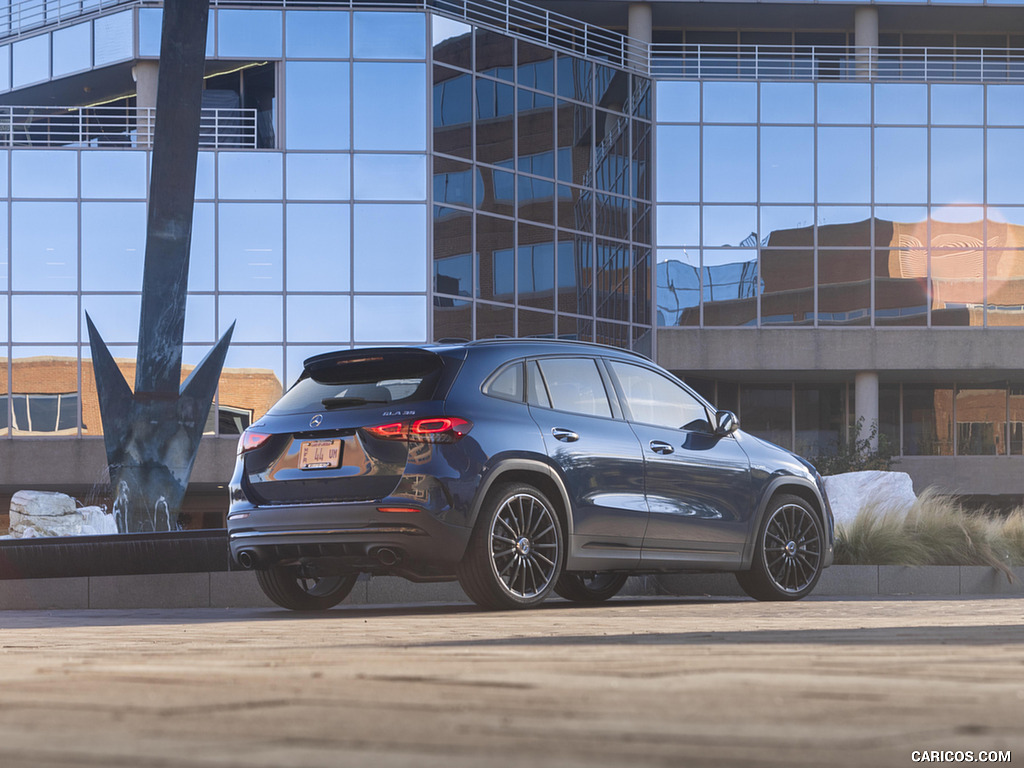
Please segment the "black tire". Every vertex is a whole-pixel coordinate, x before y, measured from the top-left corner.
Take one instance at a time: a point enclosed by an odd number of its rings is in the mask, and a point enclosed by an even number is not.
[[[554,586],[554,591],[560,596],[567,600],[579,602],[598,602],[605,601],[616,595],[623,588],[629,574],[606,572],[593,572],[591,573],[563,573]]]
[[[351,574],[303,578],[296,567],[275,566],[268,569],[257,570],[256,575],[259,585],[268,598],[281,607],[297,611],[322,611],[334,607],[349,595],[357,580],[359,574]]]
[[[521,609],[537,605],[549,595],[561,571],[564,557],[562,529],[557,510],[544,494],[532,486],[520,483],[504,483],[492,489],[480,512],[464,557],[458,568],[458,579],[466,594],[479,606],[486,609]]]
[[[761,601],[780,601],[799,600],[811,592],[821,576],[825,551],[825,541],[820,518],[804,499],[787,493],[772,499],[757,533],[756,549],[751,569],[735,574],[740,586],[750,596]]]

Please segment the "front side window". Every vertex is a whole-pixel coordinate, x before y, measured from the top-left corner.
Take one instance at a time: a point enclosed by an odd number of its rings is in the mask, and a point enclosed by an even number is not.
[[[609,367],[616,378],[623,393],[632,421],[642,423],[694,431],[711,431],[709,416],[703,404],[679,385],[659,373],[640,366],[608,360]]]
[[[566,358],[564,359],[545,359],[538,362],[552,407],[556,410],[592,416],[611,417],[612,413],[601,375],[594,360],[585,358]]]

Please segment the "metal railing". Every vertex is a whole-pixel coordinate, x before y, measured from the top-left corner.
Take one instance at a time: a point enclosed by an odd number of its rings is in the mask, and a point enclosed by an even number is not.
[[[683,44],[651,44],[651,77],[693,79],[750,79],[928,81],[945,80],[974,82],[987,81],[1024,82],[1024,50],[1001,48],[924,47],[795,46]]]
[[[76,108],[72,107],[46,107],[0,106],[0,147],[72,147],[147,148],[151,146],[155,126],[156,110],[152,108],[118,107],[110,106]],[[255,148],[257,144],[257,111],[253,109],[202,109],[199,145],[203,148]]]

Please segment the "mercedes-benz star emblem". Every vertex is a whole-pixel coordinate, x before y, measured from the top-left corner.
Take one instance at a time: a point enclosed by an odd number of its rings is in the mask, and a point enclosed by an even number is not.
[[[320,426],[323,420],[322,414],[316,414],[310,421],[310,426],[315,428]]]

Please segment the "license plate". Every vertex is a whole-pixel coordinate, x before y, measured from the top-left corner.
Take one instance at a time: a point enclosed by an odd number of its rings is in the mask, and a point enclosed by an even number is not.
[[[298,465],[299,469],[316,469],[335,468],[339,466],[342,452],[342,440],[337,438],[332,440],[323,440],[305,441],[301,443]]]

